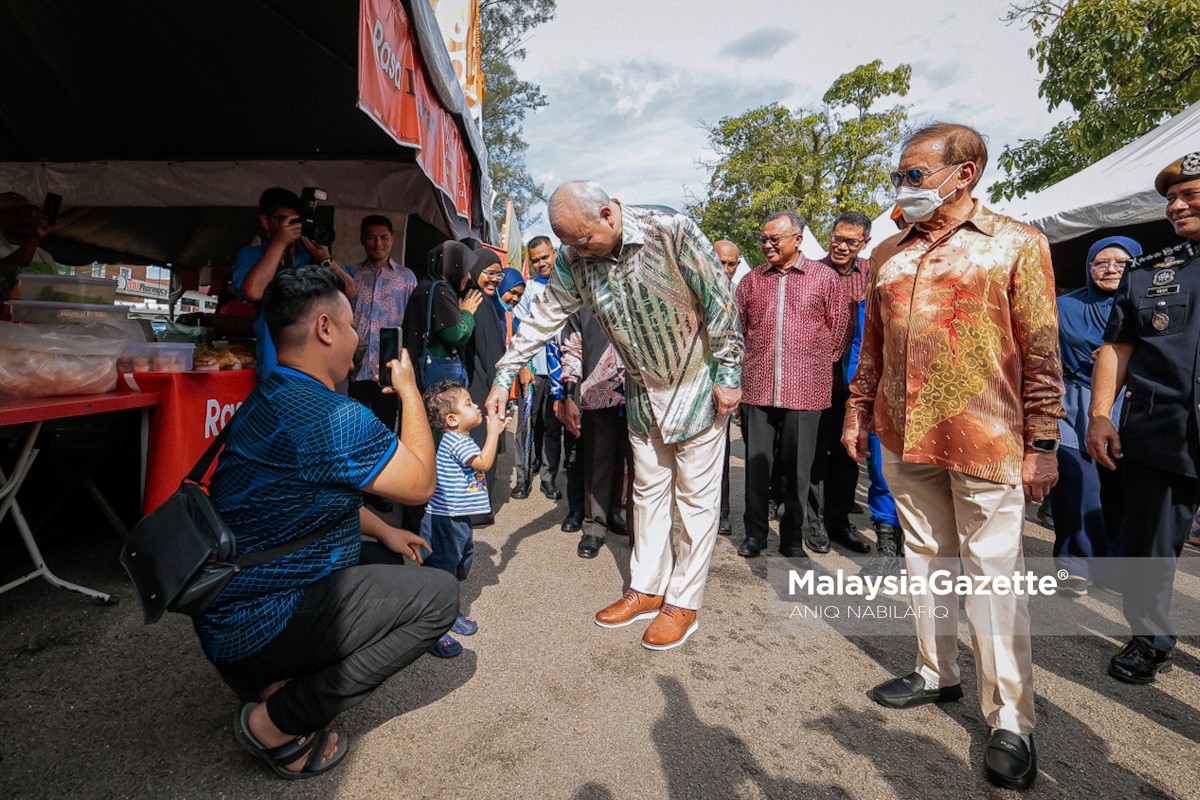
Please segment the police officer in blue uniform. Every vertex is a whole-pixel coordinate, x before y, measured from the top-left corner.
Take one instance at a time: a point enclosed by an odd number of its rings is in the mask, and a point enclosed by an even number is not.
[[[1125,515],[1121,533],[1128,562],[1123,570],[1123,611],[1134,637],[1109,661],[1109,675],[1126,683],[1147,684],[1168,668],[1176,637],[1171,633],[1170,614],[1175,567],[1200,498],[1200,218],[1200,151],[1179,158],[1160,172],[1155,181],[1155,189],[1167,199],[1166,217],[1186,242],[1131,260],[1123,276],[1096,360],[1087,437],[1087,451],[1102,467],[1113,469],[1120,458],[1124,475]],[[1125,394],[1119,433],[1108,416],[1115,397],[1122,388]]]

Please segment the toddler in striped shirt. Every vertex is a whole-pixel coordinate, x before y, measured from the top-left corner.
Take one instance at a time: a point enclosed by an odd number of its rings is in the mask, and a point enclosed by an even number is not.
[[[486,439],[482,451],[468,433],[483,421],[483,414],[464,386],[456,381],[441,381],[429,388],[424,396],[428,420],[434,433],[441,436],[436,455],[437,484],[421,523],[420,534],[431,550],[423,565],[441,569],[455,575],[460,582],[466,579],[473,561],[473,538],[470,515],[491,513],[485,474],[495,461],[499,438],[508,420],[499,414],[488,417]],[[433,655],[444,658],[456,656],[462,652],[462,645],[447,633],[430,649]],[[474,634],[479,626],[471,617],[460,614],[450,631],[463,635]]]

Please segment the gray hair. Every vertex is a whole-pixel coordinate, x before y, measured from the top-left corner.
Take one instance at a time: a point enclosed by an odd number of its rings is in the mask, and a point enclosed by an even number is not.
[[[790,221],[797,230],[802,232],[807,225],[805,219],[797,212],[790,210],[781,210],[769,214],[763,221],[763,226],[777,219],[786,218]]]
[[[548,203],[548,211],[551,227],[557,234],[565,217],[575,216],[587,223],[600,218],[600,210],[611,202],[611,196],[596,183],[591,181],[570,181],[559,186],[552,194]]]

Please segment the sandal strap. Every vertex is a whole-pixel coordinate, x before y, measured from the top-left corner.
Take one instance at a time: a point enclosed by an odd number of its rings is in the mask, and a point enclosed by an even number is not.
[[[263,753],[275,763],[285,767],[316,748],[318,741],[324,738],[320,734],[326,732],[320,732],[298,736],[274,748],[264,749]]]
[[[322,730],[311,738],[316,743],[310,750],[309,756],[301,770],[301,772],[311,773],[320,772],[324,761],[324,755],[331,735],[329,731]]]

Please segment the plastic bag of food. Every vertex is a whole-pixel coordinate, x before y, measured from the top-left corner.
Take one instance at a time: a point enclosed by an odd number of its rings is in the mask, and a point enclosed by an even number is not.
[[[102,323],[74,324],[23,324],[0,322],[0,393],[21,398],[61,395],[103,393],[114,390],[117,380],[116,359],[127,345],[129,338],[126,332]]]

